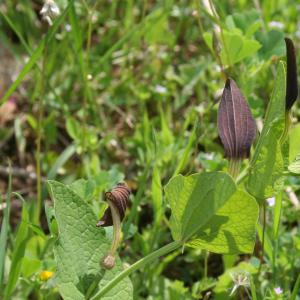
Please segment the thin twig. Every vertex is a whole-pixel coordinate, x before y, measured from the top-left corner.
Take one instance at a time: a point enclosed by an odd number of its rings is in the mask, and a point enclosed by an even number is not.
[[[0,175],[7,177],[9,176],[9,172],[12,172],[13,177],[29,178],[29,179],[37,181],[37,175],[35,172],[29,171],[23,168],[13,167],[10,171],[9,167],[1,166],[0,167]],[[42,181],[46,181],[46,177],[42,177]]]
[[[300,202],[297,196],[294,192],[290,186],[285,189],[287,190],[285,190],[291,203],[298,209],[300,209]]]

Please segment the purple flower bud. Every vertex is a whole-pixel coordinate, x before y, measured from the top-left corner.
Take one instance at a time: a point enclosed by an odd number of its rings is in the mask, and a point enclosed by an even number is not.
[[[290,110],[296,100],[298,96],[298,91],[297,72],[297,68],[296,59],[295,48],[293,43],[291,39],[287,38],[285,38],[286,47],[287,65],[286,86],[286,110]]]
[[[218,113],[218,128],[219,134],[225,149],[225,155],[230,159],[240,159],[249,157],[250,153],[250,149],[256,134],[256,124],[249,107],[234,80],[229,78],[226,82],[223,92]]]

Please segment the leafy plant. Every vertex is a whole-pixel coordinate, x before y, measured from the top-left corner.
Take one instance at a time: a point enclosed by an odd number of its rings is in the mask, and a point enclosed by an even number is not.
[[[0,246],[0,299],[146,299],[150,300],[213,299],[298,299],[300,282],[299,197],[299,124],[297,65],[297,14],[294,1],[237,1],[230,3],[211,1],[111,1],[95,0],[63,1],[45,0],[41,2],[4,0],[0,7],[0,103],[0,154],[3,159],[0,165],[0,215],[1,223]],[[10,161],[11,167],[6,167],[6,156]]]

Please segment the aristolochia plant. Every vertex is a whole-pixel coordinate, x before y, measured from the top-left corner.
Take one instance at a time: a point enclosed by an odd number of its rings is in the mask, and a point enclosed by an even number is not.
[[[143,258],[124,270],[116,251],[121,239],[121,222],[124,216],[130,192],[126,185],[118,185],[104,196],[109,206],[96,228],[97,219],[91,208],[85,201],[86,182],[82,180],[68,186],[54,181],[48,181],[49,190],[54,201],[55,215],[59,231],[59,235],[55,251],[57,266],[56,282],[63,299],[132,299],[132,285],[127,276],[162,256],[178,248],[186,246],[225,254],[252,253],[254,247],[259,209],[257,203],[262,203],[265,199],[281,191],[283,176],[287,170],[288,154],[287,132],[289,127],[289,112],[298,95],[295,52],[292,41],[286,38],[287,54],[287,75],[284,62],[279,62],[274,89],[268,107],[263,128],[247,167],[240,173],[241,160],[249,158],[251,146],[256,134],[256,126],[247,102],[233,79],[227,79],[220,104],[218,116],[218,125],[219,133],[225,149],[225,154],[229,161],[229,174],[222,172],[203,172],[188,176],[178,175],[171,178],[164,190],[171,209],[170,227],[174,241]],[[113,224],[113,233],[106,229]]]
[[[234,80],[228,79],[226,82],[219,109],[218,118],[218,125],[219,133],[225,149],[225,154],[230,162],[229,173],[235,178],[238,174],[241,161],[244,158],[249,158],[250,154],[250,149],[256,134],[256,125],[249,107],[242,94],[238,88]]]

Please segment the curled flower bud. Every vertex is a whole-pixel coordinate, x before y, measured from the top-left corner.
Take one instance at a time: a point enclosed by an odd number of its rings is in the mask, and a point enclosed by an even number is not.
[[[256,124],[248,105],[233,79],[227,79],[223,92],[218,114],[218,128],[219,134],[225,149],[225,155],[230,159],[240,159],[249,157],[251,146],[256,134]]]
[[[296,100],[298,96],[298,91],[297,72],[297,68],[296,59],[295,48],[293,43],[291,39],[287,38],[285,38],[286,48],[287,65],[286,84],[286,110],[290,110]]]
[[[242,158],[248,158],[250,154],[250,149],[256,134],[256,124],[248,105],[233,79],[227,79],[223,92],[218,113],[218,129],[220,137],[225,149],[225,154],[228,159],[229,157],[229,172],[234,179],[239,173],[240,166]]]
[[[105,193],[105,198],[108,203],[109,207],[105,212],[103,217],[97,224],[98,227],[104,227],[113,225],[113,240],[112,245],[108,253],[102,261],[101,264],[104,268],[109,269],[113,268],[115,264],[115,253],[119,245],[121,238],[121,222],[124,217],[130,194],[130,190],[128,186],[124,183],[120,183],[109,192]]]
[[[113,205],[117,208],[120,217],[120,221],[122,221],[125,215],[125,213],[128,203],[129,197],[131,192],[128,186],[124,183],[118,183],[116,187],[115,187],[109,192],[105,192],[105,197],[107,201],[111,201]],[[108,207],[104,214],[102,218],[97,224],[98,227],[103,227],[112,226],[113,224],[112,214],[111,209],[112,208]]]

